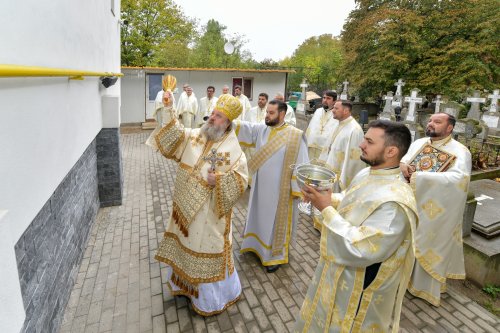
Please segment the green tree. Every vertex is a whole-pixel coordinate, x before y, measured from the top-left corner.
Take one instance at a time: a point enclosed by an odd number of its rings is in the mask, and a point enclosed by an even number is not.
[[[281,66],[287,67],[296,70],[289,77],[288,86],[288,90],[300,90],[299,85],[304,77],[310,85],[309,89],[320,92],[326,89],[334,89],[337,82],[341,81],[343,78],[339,76],[339,72],[343,64],[343,57],[340,39],[329,34],[323,34],[323,35],[311,37],[306,40],[294,51],[293,55],[280,61]]]
[[[203,28],[202,33],[195,41],[188,64],[192,67],[217,68],[232,67],[230,68],[249,67],[252,61],[252,57],[250,53],[242,48],[246,42],[242,36],[237,35],[233,36],[229,36],[225,34],[226,27],[215,20],[211,19],[207,23]],[[234,47],[234,52],[230,55],[226,54],[224,50],[224,46],[227,42],[231,42]]]
[[[491,90],[498,88],[500,73],[500,59],[499,55],[500,37],[500,0],[464,0],[462,1],[433,1],[433,10],[428,12],[426,23],[422,32],[425,40],[425,50],[420,56],[415,66],[413,75],[419,79],[416,83],[423,91],[445,94],[458,100],[465,94],[468,89]]]
[[[456,97],[462,93],[470,86],[476,89],[491,89],[498,84],[499,72],[498,46],[499,42],[499,19],[498,0],[400,0],[396,1],[380,0],[356,0],[357,8],[351,12],[344,26],[342,38],[346,61],[342,72],[353,83],[353,87],[362,98],[376,97],[394,88],[393,84],[399,78],[404,78],[408,89],[416,87],[427,93],[437,93],[446,94],[451,97]]]
[[[154,66],[158,65],[169,66],[181,66],[186,63],[186,56],[189,52],[188,45],[195,33],[195,22],[185,16],[179,7],[171,0],[121,0],[122,9],[121,16],[122,20],[121,31],[121,53],[122,65],[131,66]]]

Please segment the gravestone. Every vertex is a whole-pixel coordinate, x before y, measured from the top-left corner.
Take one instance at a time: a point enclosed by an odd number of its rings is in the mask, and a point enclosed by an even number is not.
[[[411,91],[411,96],[405,97],[404,100],[405,102],[409,103],[408,112],[405,120],[409,122],[415,122],[416,118],[416,105],[418,104],[422,104],[423,100],[422,97],[417,97],[418,93],[420,90],[416,88]]]
[[[394,110],[392,104],[394,98],[393,95],[392,91],[389,91],[385,97],[384,95],[385,104],[384,108],[382,112],[379,116],[379,119],[395,121],[395,117]]]
[[[498,101],[500,97],[499,92],[499,90],[494,90],[493,94],[487,96],[490,100],[491,98],[491,103],[489,108],[487,112],[484,113],[482,119],[489,128],[494,130],[496,131],[500,130],[500,115],[498,111]]]
[[[458,119],[460,114],[461,104],[458,103],[453,101],[449,101],[449,102],[442,104],[441,108],[441,112],[446,113],[452,115],[457,119]]]
[[[477,136],[482,132],[483,128],[478,120],[467,118],[457,120],[453,132],[454,138],[463,137],[465,140],[465,145],[469,147],[470,145],[470,141]]]
[[[405,82],[401,79],[399,79],[394,85],[397,87],[396,90],[394,97],[392,101],[392,106],[394,110],[395,107],[399,107],[402,108],[403,104],[403,95],[402,88],[405,84]]]
[[[440,111],[440,105],[444,102],[441,99],[441,95],[437,95],[435,100],[433,102],[435,105],[435,112],[433,113],[439,113]]]
[[[342,83],[338,83],[337,85],[337,89],[336,92],[341,92],[343,89],[343,85]]]
[[[348,87],[349,83],[348,81],[344,81],[343,84],[343,89],[341,94],[340,97],[341,100],[348,100]]]
[[[477,202],[476,212],[474,217],[474,221],[472,226],[473,230],[488,239],[490,239],[500,235],[500,216],[499,212],[500,202],[500,183],[489,179],[484,179],[471,182],[469,188],[474,195]]]
[[[412,136],[412,141],[420,138],[424,136],[423,132],[421,128],[419,128],[419,124],[417,123],[416,110],[416,105],[422,103],[423,99],[417,96],[419,91],[420,90],[415,88],[411,92],[411,96],[403,98],[405,102],[409,103],[408,109],[406,113],[405,121],[404,122],[409,129]]]
[[[308,87],[308,85],[305,78],[304,77],[300,85],[300,86],[302,90],[301,97],[300,101],[297,103],[296,110],[299,114],[300,113],[306,114],[308,104],[306,96],[306,90]]]
[[[479,90],[478,92],[477,90],[473,92],[473,96],[472,97],[468,97],[466,100],[471,103],[471,106],[469,111],[467,115],[467,119],[468,118],[479,120],[481,119],[481,115],[480,106],[481,103],[485,103],[485,98],[481,98],[480,95]]]

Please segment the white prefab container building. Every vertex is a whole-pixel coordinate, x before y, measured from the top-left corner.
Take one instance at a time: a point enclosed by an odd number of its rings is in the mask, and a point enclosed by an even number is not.
[[[207,86],[214,86],[216,90],[215,96],[221,95],[223,85],[228,85],[232,92],[235,85],[242,85],[243,93],[248,97],[252,106],[256,106],[259,93],[268,93],[270,100],[279,92],[284,93],[286,87],[289,70],[272,70],[213,68],[172,68],[150,67],[122,67],[123,76],[121,80],[121,124],[140,123],[152,118],[154,103],[157,94],[162,88],[161,81],[163,76],[169,74],[175,76],[177,80],[177,92],[175,96],[177,100],[182,90],[183,84],[188,83],[198,99],[205,96]]]

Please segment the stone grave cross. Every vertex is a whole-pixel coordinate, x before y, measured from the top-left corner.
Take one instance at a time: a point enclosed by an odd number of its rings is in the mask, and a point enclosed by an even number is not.
[[[402,79],[398,79],[398,80],[394,85],[397,87],[396,90],[392,104],[393,108],[396,107],[402,107],[403,96],[402,89],[402,88],[405,84],[405,83]]]
[[[498,111],[498,100],[500,99],[499,90],[494,90],[493,94],[492,95],[488,95],[488,98],[491,99],[491,103],[489,108],[488,113],[484,112],[482,119],[490,129],[496,129],[494,130],[500,129],[500,115]]]
[[[386,102],[383,110],[379,117],[379,119],[392,120],[394,117],[394,112],[392,107],[393,95],[392,91],[389,91],[385,97],[383,98]]]
[[[471,118],[476,120],[480,120],[480,103],[485,103],[485,98],[481,98],[480,95],[479,91],[475,90],[477,91],[474,91],[473,95],[474,96],[466,98],[467,102],[471,102],[471,107],[467,115],[467,118]]]
[[[410,122],[414,122],[415,118],[416,104],[421,104],[423,101],[422,97],[418,97],[417,94],[418,96],[419,89],[416,88],[411,91],[411,96],[407,97],[405,97],[404,102],[409,102],[409,106],[408,113],[406,117],[406,120]]]
[[[348,87],[349,83],[347,80],[343,82],[343,88],[340,98],[342,100],[347,100],[348,98]]]
[[[441,99],[441,95],[437,95],[435,100],[433,101],[435,104],[435,113],[439,113],[440,111],[440,106],[442,102]]]
[[[499,96],[500,90],[496,89],[497,90],[494,90],[492,95],[488,95],[488,98],[491,99],[491,103],[488,111],[491,113],[496,113],[499,111],[498,108],[498,101],[500,98],[500,94]]]

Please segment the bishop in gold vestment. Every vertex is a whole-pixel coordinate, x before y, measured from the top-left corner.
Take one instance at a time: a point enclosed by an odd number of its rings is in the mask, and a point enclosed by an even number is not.
[[[215,108],[207,124],[199,129],[185,129],[173,116],[155,137],[157,147],[165,157],[179,162],[176,175],[172,209],[172,215],[155,258],[167,264],[168,272],[167,284],[173,295],[184,295],[190,298],[195,311],[205,316],[219,313],[238,299],[241,293],[241,285],[233,263],[232,248],[232,207],[247,187],[247,167],[246,160],[232,127],[231,121],[241,113],[242,107],[237,99],[229,95],[222,95],[218,100]]]

